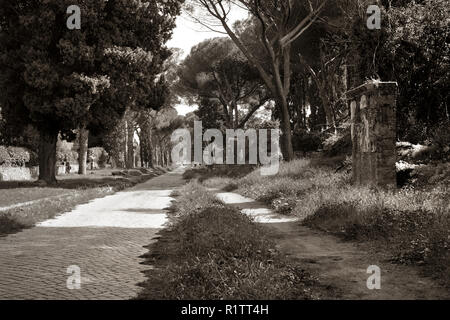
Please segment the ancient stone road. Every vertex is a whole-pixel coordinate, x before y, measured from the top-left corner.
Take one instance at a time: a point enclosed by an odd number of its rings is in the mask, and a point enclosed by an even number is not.
[[[46,221],[33,228],[0,239],[0,299],[127,299],[135,297],[139,290],[137,284],[146,279],[141,271],[150,268],[141,264],[140,256],[148,250],[143,247],[150,244],[157,231],[162,227],[166,220],[164,210],[170,203],[170,194],[173,189],[182,185],[181,170],[176,170],[126,190],[79,206],[72,211]],[[68,266],[76,266],[80,267],[81,289],[67,289],[67,282],[72,273],[68,273]]]

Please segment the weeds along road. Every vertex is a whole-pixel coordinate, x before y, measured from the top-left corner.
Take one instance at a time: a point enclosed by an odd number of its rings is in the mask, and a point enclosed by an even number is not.
[[[72,211],[43,222],[34,227],[15,234],[0,238],[0,299],[127,299],[135,297],[140,288],[136,285],[145,279],[142,271],[149,268],[140,264],[141,260],[140,256],[148,250],[143,247],[152,242],[155,235],[163,226],[166,221],[166,215],[164,209],[170,205],[172,190],[184,184],[182,177],[182,169],[177,169],[126,190],[78,206]],[[69,289],[67,283],[72,288],[76,288],[77,267],[81,280],[80,289]]]

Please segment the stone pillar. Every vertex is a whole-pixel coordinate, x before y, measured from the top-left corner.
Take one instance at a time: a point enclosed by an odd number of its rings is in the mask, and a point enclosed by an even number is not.
[[[396,188],[396,170],[395,166],[396,158],[396,151],[395,147],[396,135],[396,106],[397,86],[397,82],[389,82],[370,81],[345,93],[350,104],[351,117],[352,159],[353,183],[358,184],[373,185],[383,187],[392,188]]]

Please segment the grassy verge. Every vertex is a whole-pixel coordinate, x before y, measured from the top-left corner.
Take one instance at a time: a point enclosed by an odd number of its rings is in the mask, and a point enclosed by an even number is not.
[[[44,198],[53,197],[61,195],[66,194],[71,191],[61,188],[44,188],[37,187],[33,188],[24,188],[2,189],[0,192],[0,208],[7,207],[21,203],[26,202],[38,200]]]
[[[22,202],[31,202],[22,206],[0,211],[0,237],[32,227],[40,222],[54,217],[59,214],[69,211],[76,206],[90,201],[96,198],[102,197],[135,185],[145,181],[156,175],[143,175],[126,178],[99,177],[92,175],[81,177],[73,176],[67,177],[58,181],[57,187],[37,187],[33,182],[9,183],[3,182],[0,186],[3,198],[7,199],[7,195],[14,195],[15,202],[5,201],[5,206]],[[16,189],[15,186],[21,186]]]
[[[249,217],[230,207],[223,204],[196,182],[192,182],[177,193],[177,200],[172,211],[172,226],[161,232],[161,238],[150,246],[150,253],[145,256],[146,262],[155,268],[146,273],[148,280],[142,284],[143,289],[138,298],[143,299],[308,299],[319,298],[317,281],[303,270],[300,265],[290,262],[274,249],[274,245],[265,228],[253,222]],[[312,286],[316,291],[311,291]]]
[[[52,218],[59,214],[69,211],[78,205],[88,202],[93,199],[105,196],[114,192],[112,187],[97,187],[99,188],[71,190],[69,194],[67,189],[65,194],[50,198],[46,198],[20,207],[12,208],[8,210],[0,212],[0,236],[3,236],[20,231],[24,229],[32,227],[39,222]]]
[[[426,273],[440,278],[446,285],[450,285],[450,204],[450,191],[445,183],[428,185],[426,189],[403,188],[394,192],[373,188],[351,185],[349,173],[336,173],[328,160],[315,160],[301,159],[288,163],[282,163],[278,175],[265,178],[255,171],[240,179],[217,177],[206,179],[203,184],[226,189],[234,189],[239,193],[265,202],[280,213],[299,216],[305,225],[334,234],[349,240],[365,242],[388,253],[391,259],[396,262],[423,266]]]
[[[228,177],[239,178],[243,177],[255,169],[255,165],[234,165],[230,166],[224,165],[220,165],[212,169],[205,167],[198,167],[200,168],[186,170],[183,175],[183,178],[187,180],[197,179],[201,182],[215,178],[220,178],[225,179]]]

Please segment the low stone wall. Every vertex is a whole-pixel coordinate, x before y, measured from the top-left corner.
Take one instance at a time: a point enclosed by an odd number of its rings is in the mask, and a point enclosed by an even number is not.
[[[34,167],[30,168],[26,167],[0,167],[0,181],[29,181],[36,180],[38,177],[38,171],[39,173],[38,167]]]

